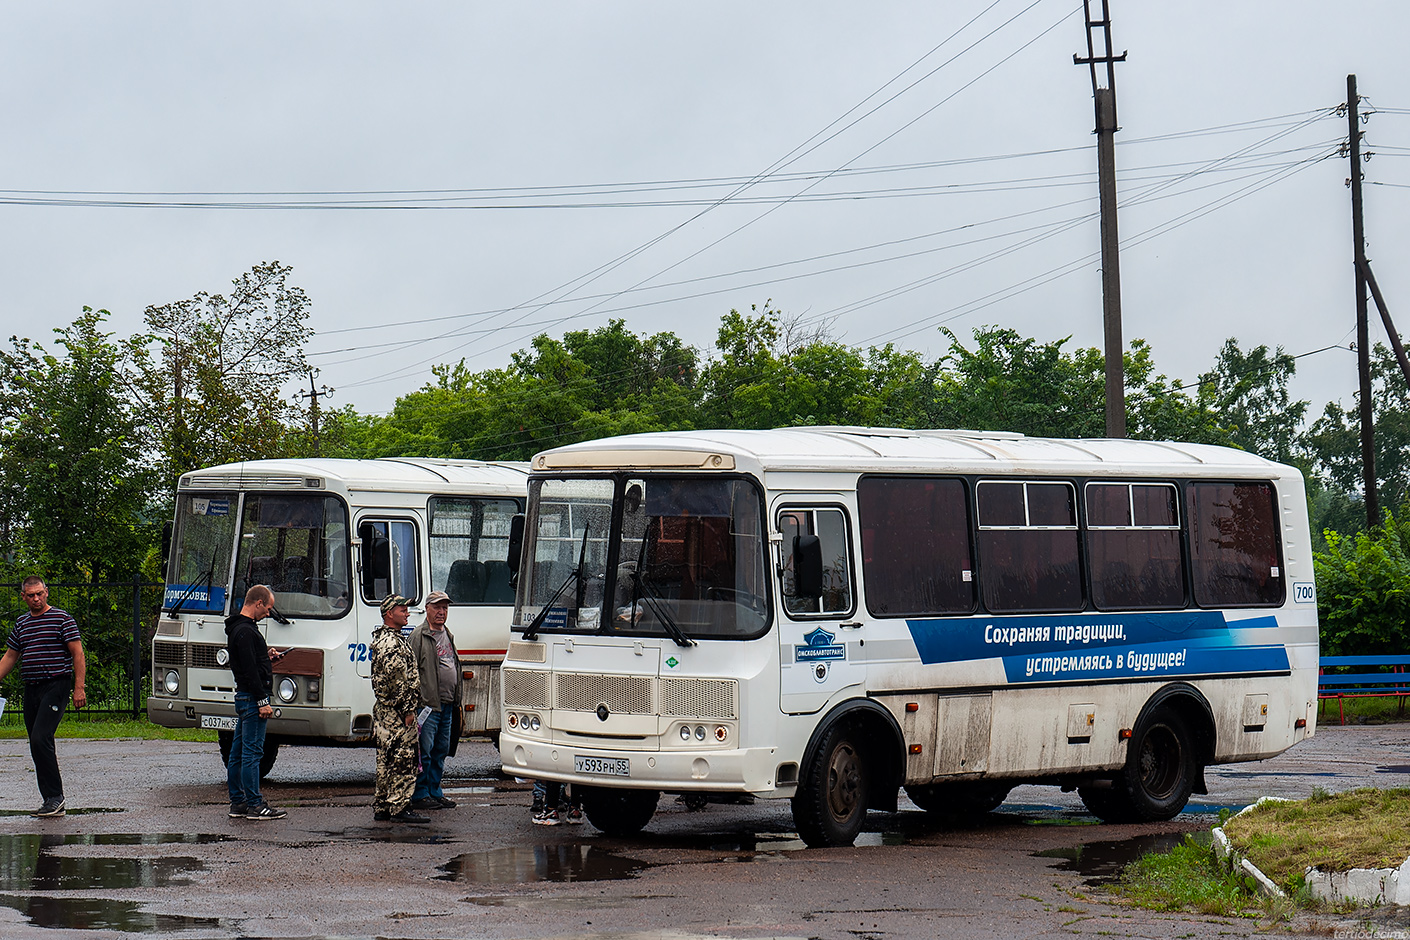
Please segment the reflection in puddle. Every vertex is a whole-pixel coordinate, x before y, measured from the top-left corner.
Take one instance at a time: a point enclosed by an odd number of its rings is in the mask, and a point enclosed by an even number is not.
[[[1050,849],[1035,853],[1035,857],[1065,859],[1063,863],[1055,866],[1055,870],[1070,871],[1086,876],[1085,886],[1095,886],[1114,883],[1129,864],[1147,854],[1169,852],[1186,838],[1186,833],[1166,833],[1155,835],[1140,836],[1118,841],[1095,842],[1074,846]],[[1209,832],[1193,833],[1195,839],[1207,844],[1211,837]]]
[[[416,830],[407,831],[383,830],[360,826],[353,826],[338,830],[318,830],[319,833],[333,839],[362,843],[388,843],[434,845],[450,843],[456,841],[454,837],[442,834],[428,833]],[[331,844],[326,842],[312,842],[306,843],[309,847]]]
[[[514,846],[478,853],[468,853],[456,857],[439,869],[446,874],[438,875],[436,879],[477,884],[519,884],[537,882],[569,882],[628,879],[653,866],[648,863],[614,854],[592,845],[567,843],[555,845]]]
[[[1383,766],[1376,768],[1375,772],[1385,774],[1398,774],[1403,775],[1410,774],[1410,765],[1391,765],[1389,766]]]
[[[0,896],[0,904],[24,913],[33,925],[47,928],[102,929],[127,931],[178,930],[219,925],[218,919],[155,914],[141,910],[141,902],[98,898],[42,896],[47,891],[108,891],[137,888],[160,888],[191,884],[190,874],[205,869],[198,859],[180,856],[134,857],[68,856],[53,851],[64,846],[96,846],[193,845],[224,841],[226,835],[178,834],[36,834],[0,835],[0,891],[13,893]]]
[[[481,906],[559,912],[575,912],[585,910],[612,909],[626,906],[634,901],[671,899],[671,895],[633,895],[608,897],[532,896],[491,896],[471,897],[464,899],[470,903]]]
[[[120,813],[125,811],[120,808],[89,807],[85,808],[66,808],[65,815],[69,816],[76,815]],[[31,816],[33,811],[27,810],[0,810],[0,817]]]

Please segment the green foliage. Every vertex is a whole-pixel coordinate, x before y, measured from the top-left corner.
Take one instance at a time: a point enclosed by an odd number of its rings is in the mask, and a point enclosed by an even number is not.
[[[1392,352],[1382,343],[1374,346],[1371,362],[1376,478],[1380,506],[1396,506],[1410,498],[1410,389]],[[1360,493],[1363,481],[1359,424],[1359,404],[1355,401],[1350,408],[1343,408],[1336,402],[1331,402],[1307,432],[1304,443],[1316,465],[1329,482],[1346,493]]]
[[[1128,866],[1117,889],[1121,895],[1139,906],[1161,911],[1189,911],[1222,916],[1255,916],[1264,910],[1264,904],[1253,889],[1249,879],[1234,873],[1222,864],[1209,846],[1200,844],[1187,835],[1184,840],[1167,853],[1148,854]]]
[[[1213,370],[1200,376],[1200,399],[1203,406],[1219,416],[1219,422],[1228,432],[1230,444],[1284,464],[1294,462],[1298,428],[1305,418],[1308,402],[1291,400],[1287,385],[1296,372],[1296,361],[1279,346],[1273,353],[1263,344],[1246,353],[1240,349],[1236,340],[1231,338],[1222,347]]]
[[[1344,537],[1333,531],[1326,532],[1327,550],[1314,554],[1322,648],[1325,654],[1350,655],[1400,654],[1410,648],[1410,550],[1410,503],[1401,509],[1399,518],[1387,510],[1383,523],[1370,531]]]
[[[290,380],[307,373],[303,347],[311,332],[307,324],[310,303],[303,290],[287,282],[292,269],[276,261],[256,265],[234,281],[230,296],[200,292],[190,299],[147,308],[144,317],[148,332],[131,337],[124,344],[129,392],[154,432],[165,484],[170,487],[182,472],[231,461],[284,455],[291,424],[301,416],[283,389]]]
[[[27,339],[11,337],[11,349],[0,353],[0,467],[3,471],[4,545],[27,575],[37,571],[51,581],[129,579],[140,569],[161,524],[148,514],[156,483],[145,459],[146,444],[134,409],[125,396],[117,371],[119,350],[101,330],[108,313],[87,308],[72,325],[55,331],[62,353],[52,353]]]

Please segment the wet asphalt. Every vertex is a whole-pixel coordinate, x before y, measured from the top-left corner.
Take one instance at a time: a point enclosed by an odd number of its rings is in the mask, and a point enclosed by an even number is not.
[[[695,811],[666,795],[646,831],[630,839],[609,839],[589,826],[532,826],[529,785],[499,776],[497,754],[487,742],[465,742],[447,767],[447,793],[461,805],[435,814],[429,827],[375,823],[369,808],[375,755],[367,749],[284,748],[264,788],[267,800],[289,811],[287,819],[261,822],[227,819],[223,768],[214,744],[125,740],[58,742],[70,815],[37,821],[26,814],[39,803],[25,741],[0,741],[0,938],[235,937],[448,937],[690,940],[697,937],[976,938],[1106,936],[1156,938],[1248,937],[1269,930],[1258,920],[1147,912],[1118,904],[1104,886],[1128,860],[1214,826],[1221,808],[1237,809],[1263,796],[1305,797],[1313,791],[1410,785],[1410,724],[1321,728],[1313,739],[1270,761],[1208,769],[1209,791],[1169,824],[1103,825],[1085,812],[1076,796],[1050,787],[1017,787],[999,811],[968,822],[936,821],[905,800],[898,814],[873,813],[854,848],[809,850],[796,838],[787,801],[710,805]],[[1274,931],[1328,933],[1347,918],[1302,915]],[[1410,931],[1410,917],[1384,911],[1374,917],[1382,931]]]

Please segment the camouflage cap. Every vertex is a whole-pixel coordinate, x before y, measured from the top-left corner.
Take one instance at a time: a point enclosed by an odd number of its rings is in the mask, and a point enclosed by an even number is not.
[[[395,593],[387,596],[381,603],[381,611],[384,616],[386,614],[396,607],[401,606],[410,606],[411,601],[405,597]]]

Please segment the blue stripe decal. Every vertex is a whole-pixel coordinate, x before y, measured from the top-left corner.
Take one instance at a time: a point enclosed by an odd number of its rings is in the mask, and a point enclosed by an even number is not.
[[[1278,671],[1290,669],[1285,646],[1267,643],[1262,631],[1278,627],[1276,617],[1265,616],[1228,622],[1221,611],[1188,611],[908,620],[907,624],[924,665],[1001,658],[1008,682],[1043,682],[1072,679],[1131,678]]]

